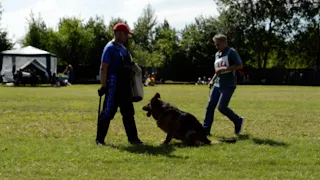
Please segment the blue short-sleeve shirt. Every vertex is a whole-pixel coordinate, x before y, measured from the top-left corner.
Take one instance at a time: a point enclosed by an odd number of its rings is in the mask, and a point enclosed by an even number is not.
[[[109,67],[108,70],[108,74],[115,74],[118,67],[119,66],[122,59],[119,52],[118,51],[117,49],[118,47],[123,57],[127,56],[128,55],[127,50],[123,45],[118,45],[120,44],[113,43],[113,41],[111,41],[107,43],[107,44],[104,48],[101,59],[101,63],[102,62],[108,63]]]
[[[223,50],[221,56],[219,52],[216,53],[215,58],[215,65],[217,65],[219,67],[224,66],[241,65],[242,63],[242,61],[238,53],[235,49],[228,47]],[[215,87],[222,87],[222,88],[226,87],[235,88],[237,83],[237,78],[236,73],[235,71],[231,71],[229,72],[225,72],[219,75],[218,76],[214,84]],[[225,57],[226,62],[222,61],[223,57]]]

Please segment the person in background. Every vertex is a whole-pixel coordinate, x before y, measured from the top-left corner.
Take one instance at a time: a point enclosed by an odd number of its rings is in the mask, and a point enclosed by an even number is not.
[[[17,71],[13,76],[15,85],[18,86],[20,85],[20,82],[18,78],[19,70],[17,70]]]
[[[72,65],[70,64],[68,65],[67,66],[64,72],[63,73],[63,74],[67,74],[68,76],[68,81],[69,83],[73,83],[74,78],[74,74]]]
[[[198,85],[202,84],[202,82],[201,77],[199,77],[196,83],[196,85]]]
[[[60,87],[60,83],[58,77],[57,78],[56,73],[53,73],[53,74],[50,81],[51,87]]]
[[[32,69],[34,70],[31,70],[30,83],[32,87],[35,87],[37,85],[38,81],[37,72],[36,74],[36,69]]]
[[[21,69],[19,69],[18,74],[18,80],[19,84],[23,84],[25,87],[25,82],[23,78],[23,70]]]
[[[50,80],[50,79],[49,75],[47,71],[45,71],[44,74],[47,79]]]
[[[207,80],[206,76],[203,76],[202,84],[207,84]]]
[[[214,36],[213,40],[218,51],[215,56],[215,74],[209,83],[213,87],[210,94],[209,103],[208,101],[203,128],[206,130],[207,135],[210,135],[211,127],[213,123],[215,107],[218,106],[218,110],[224,115],[226,116],[233,122],[235,130],[234,130],[236,135],[240,134],[243,124],[244,118],[239,116],[232,110],[228,106],[232,96],[236,88],[237,80],[236,71],[243,68],[243,64],[239,55],[235,49],[228,47],[227,42],[227,36],[220,34]]]

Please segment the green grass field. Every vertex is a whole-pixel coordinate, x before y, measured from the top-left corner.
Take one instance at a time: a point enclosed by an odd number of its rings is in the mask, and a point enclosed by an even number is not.
[[[157,128],[154,120],[146,117],[145,113],[141,109],[156,92],[160,93],[163,99],[178,107],[195,115],[202,123],[209,92],[207,86],[177,85],[163,85],[145,88],[145,97],[143,101],[135,104],[136,120],[139,136],[147,145],[139,147],[131,146],[127,141],[120,114],[112,121],[106,141],[111,146],[103,147],[95,146],[96,122],[98,106],[97,85],[76,85],[65,88],[52,88],[44,87],[30,88],[0,87],[0,179],[109,179],[113,180],[118,179],[171,179],[280,179],[320,179],[320,87],[287,87],[265,86],[238,86],[230,106],[240,115],[246,117],[244,128],[237,144],[219,144],[205,147],[191,148],[179,146],[178,141],[173,141],[173,145],[168,147],[159,146],[165,135],[161,130]],[[212,130],[213,136],[209,139],[215,139],[223,137],[234,137],[233,124],[217,111]]]

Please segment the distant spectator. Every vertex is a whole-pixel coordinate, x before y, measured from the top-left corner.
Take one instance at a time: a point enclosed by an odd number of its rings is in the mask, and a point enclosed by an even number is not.
[[[57,78],[56,74],[55,72],[52,76],[50,81],[51,87],[60,87],[60,83],[58,77]]]
[[[44,74],[46,78],[50,80],[49,77],[49,75],[47,71],[45,71]]]
[[[35,87],[36,86],[38,82],[36,81],[38,81],[37,74],[35,69],[34,68],[31,72],[30,83],[32,87]]]
[[[73,83],[74,77],[74,70],[71,64],[69,64],[66,68],[64,72],[63,73],[63,74],[67,74],[68,76],[68,81],[69,83]]]
[[[154,86],[155,84],[155,80],[153,76],[151,74],[147,79],[145,83],[145,86]]]
[[[165,84],[165,79],[163,78],[161,78],[160,81],[161,84]]]
[[[199,77],[196,83],[196,85],[198,85],[202,84],[201,77]]]
[[[202,84],[207,84],[207,80],[206,76],[203,76]]]

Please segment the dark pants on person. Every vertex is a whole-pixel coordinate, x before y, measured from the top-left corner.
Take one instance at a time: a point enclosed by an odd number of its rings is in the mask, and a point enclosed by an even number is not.
[[[72,70],[70,73],[69,71],[68,77],[68,81],[69,83],[73,83],[74,79],[74,73]]]
[[[30,84],[33,88],[34,87],[36,86],[38,82],[37,83],[38,79],[36,75],[31,75],[30,80]]]
[[[228,109],[228,105],[235,90],[235,88],[224,87],[226,88],[213,87],[212,92],[211,90],[210,98],[208,103],[206,112],[205,117],[204,124],[203,126],[206,131],[207,134],[209,134],[213,123],[214,117],[214,112],[217,105],[218,105],[218,109],[222,114],[226,116],[234,123],[235,123],[241,118],[229,108]]]
[[[107,134],[109,128],[110,122],[114,117],[117,111],[119,106],[122,117],[124,127],[129,141],[134,141],[138,139],[138,135],[136,126],[134,118],[134,108],[133,104],[131,100],[130,92],[131,88],[129,82],[124,82],[120,78],[118,81],[116,75],[111,75],[109,78],[108,88],[108,92],[106,93],[104,102],[103,106],[103,110],[100,115],[98,122],[97,134],[96,141],[103,142]]]

